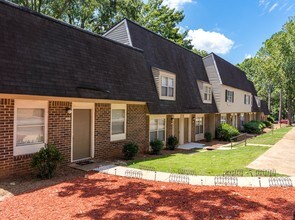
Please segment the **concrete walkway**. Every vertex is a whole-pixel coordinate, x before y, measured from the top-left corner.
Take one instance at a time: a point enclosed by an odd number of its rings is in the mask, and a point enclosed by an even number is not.
[[[192,185],[200,185],[215,186],[215,176],[198,176],[174,174],[162,172],[149,171],[131,168],[125,167],[123,166],[110,165],[106,166],[102,166],[93,170],[96,171],[112,175],[123,176],[128,177],[128,171],[129,173],[129,177],[137,178],[155,181],[166,182],[171,182],[171,175],[175,175],[174,179],[182,180],[186,183]],[[270,187],[269,177],[234,177],[235,181],[230,181],[233,183],[237,183],[237,186],[241,187]],[[295,185],[295,176],[290,178],[293,186]],[[236,186],[235,184],[216,184],[219,185]]]
[[[248,168],[257,169],[276,169],[277,173],[285,174],[286,175],[295,177],[295,128],[294,128],[286,134],[283,138],[267,151],[250,164],[249,163]]]

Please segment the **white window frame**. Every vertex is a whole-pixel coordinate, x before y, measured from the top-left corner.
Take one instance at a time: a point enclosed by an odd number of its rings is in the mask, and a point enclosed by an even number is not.
[[[244,97],[244,104],[249,105],[251,104],[251,96],[247,94],[245,94]]]
[[[212,86],[209,84],[203,84],[203,102],[206,103],[212,103]],[[207,99],[205,98],[206,96],[207,94]]]
[[[167,120],[165,115],[163,116],[159,115],[161,116],[150,116],[149,125],[149,142],[151,141],[150,136],[151,131],[150,128],[150,124],[151,120],[157,120],[161,119],[159,120],[163,119],[165,124],[164,127],[164,138],[163,142],[165,145],[166,141],[166,132],[167,126],[166,128],[167,124]],[[157,130],[157,134],[158,132],[160,130]],[[158,134],[157,135],[158,137]]]
[[[228,90],[226,90],[226,97],[227,103],[234,103],[234,91]]]
[[[159,89],[160,99],[165,100],[176,100],[176,76],[173,74],[160,72],[160,74],[159,79],[160,77],[159,84]],[[167,88],[167,96],[162,95],[162,85],[163,77],[165,77],[168,79],[166,80],[172,79],[173,81],[173,87],[166,86]],[[169,88],[173,88],[173,96],[168,96],[169,94],[168,95],[169,91]]]
[[[204,133],[204,128],[205,130],[204,125],[204,116],[196,116],[195,120],[195,135],[203,135]],[[200,128],[202,125],[202,132],[197,133],[197,129],[196,128],[199,127],[198,131],[199,130],[200,132]],[[200,124],[198,124],[198,119],[202,119],[200,121],[202,122],[200,126]]]
[[[126,139],[127,122],[127,105],[125,104],[111,104],[111,116],[110,133],[111,141],[127,140]],[[124,133],[118,134],[114,134],[113,136],[112,131],[112,110],[115,110],[113,109],[125,110],[125,118],[124,129]]]
[[[38,152],[42,147],[44,147],[48,140],[48,101],[28,100],[15,100],[14,111],[14,134],[13,155],[15,156],[31,154]],[[17,146],[17,109],[31,109],[33,108],[40,109],[44,109],[44,143],[39,143],[27,145],[19,146]]]
[[[220,124],[224,124],[227,123],[227,115],[225,114],[221,114],[220,120]],[[223,120],[223,117],[225,117],[225,120]]]

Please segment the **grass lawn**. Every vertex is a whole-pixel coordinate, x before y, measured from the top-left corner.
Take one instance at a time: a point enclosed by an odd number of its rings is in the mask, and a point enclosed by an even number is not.
[[[292,129],[292,127],[285,127],[283,128],[282,128],[274,130],[273,135],[272,132],[271,132],[258,136],[255,138],[249,140],[248,143],[259,144],[264,144],[273,145],[279,141],[286,133]]]
[[[251,176],[246,167],[249,164],[259,156],[269,149],[269,147],[261,146],[247,146],[245,147],[241,144],[234,147],[236,148],[232,150],[213,150],[215,151],[199,150],[191,151],[188,153],[177,153],[169,155],[162,156],[155,158],[150,158],[143,160],[138,160],[132,161],[129,165],[129,167],[138,168],[143,165],[155,167],[156,171],[171,172],[177,172],[181,168],[185,168],[192,169],[196,171],[197,175],[222,175],[225,171],[229,170],[240,169],[244,169],[244,176]],[[284,136],[291,128],[283,128],[275,131],[273,135],[271,133],[262,135],[251,140],[252,143],[272,144],[276,142]]]

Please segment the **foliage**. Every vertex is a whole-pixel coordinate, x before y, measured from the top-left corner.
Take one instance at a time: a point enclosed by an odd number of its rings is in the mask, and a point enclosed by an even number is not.
[[[231,138],[238,135],[239,133],[239,131],[234,127],[226,123],[224,123],[219,125],[216,131],[217,135],[217,137],[219,140],[230,141],[230,137]]]
[[[132,20],[158,34],[186,48],[191,50],[193,47],[190,39],[187,39],[187,31],[180,31],[179,24],[184,18],[184,13],[185,12],[170,8],[167,5],[163,4],[163,0],[150,0],[146,1],[138,0],[77,0],[57,0],[53,1],[47,0],[30,0],[26,1],[22,0],[10,0],[15,3],[27,7],[35,11],[48,15],[79,27],[99,34],[103,34],[121,20],[125,18]]]
[[[274,118],[272,116],[268,116],[267,118],[267,122],[268,121],[273,124],[274,122]]]
[[[283,27],[280,31],[272,35],[272,37],[265,42],[257,53],[253,58],[244,60],[241,64],[237,65],[246,72],[248,77],[253,80],[260,96],[265,99],[270,95],[271,110],[272,114],[278,118],[279,100],[279,94],[281,89],[283,93],[283,98],[282,113],[283,119],[287,114],[290,124],[295,107],[295,30],[295,17],[290,17]]]
[[[59,151],[55,146],[50,144],[46,144],[45,147],[41,148],[39,152],[35,153],[32,158],[32,164],[31,162],[32,167],[36,169],[38,173],[37,175],[42,179],[48,178],[46,179],[48,179],[53,177],[58,165],[64,159]]]
[[[152,152],[151,153],[155,155],[161,154],[160,153],[160,152],[163,148],[164,145],[162,141],[157,139],[156,139],[152,141],[151,140],[150,145],[152,149]]]
[[[254,120],[249,122],[248,122],[244,124],[244,128],[245,132],[253,134],[258,134],[262,133],[264,128],[266,127],[264,123],[260,121],[256,121]]]
[[[262,122],[265,126],[266,127],[270,128],[272,125],[273,124],[269,121],[262,121]]]
[[[205,135],[206,142],[208,142],[212,141],[212,134],[209,132],[205,132],[204,137]]]
[[[132,142],[131,142],[124,144],[122,151],[123,155],[124,153],[124,157],[126,160],[130,160],[134,158],[138,152],[139,150],[139,148],[137,144]]]
[[[175,149],[178,145],[179,141],[178,143],[178,140],[176,136],[169,136],[167,140],[167,148],[170,150],[175,150]]]

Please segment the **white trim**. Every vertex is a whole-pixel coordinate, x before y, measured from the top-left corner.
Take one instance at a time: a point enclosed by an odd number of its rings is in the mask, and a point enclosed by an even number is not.
[[[196,128],[196,119],[199,118],[203,118],[203,133],[198,134],[197,135],[195,130],[195,141],[202,140],[204,139],[205,129],[205,115],[203,114],[196,114],[195,117],[195,121],[194,125]]]
[[[149,134],[148,139],[150,143],[150,131],[151,133],[150,128],[150,124],[151,120],[162,119],[164,119],[165,123],[164,139],[164,146],[166,146],[166,140],[167,124],[167,119],[166,115],[150,115],[149,118],[148,129],[149,127],[149,132],[148,132]]]
[[[25,100],[21,100],[15,99],[14,112],[14,128],[13,141],[13,155],[16,156],[30,154],[38,152],[42,147],[44,147],[48,140],[48,101]],[[29,145],[20,146],[16,146],[17,138],[17,109],[19,108],[35,108],[44,109],[44,143],[40,143]]]
[[[170,100],[175,101],[176,99],[176,75],[173,73],[160,69],[158,69],[159,71],[159,98],[162,100]],[[173,79],[174,86],[173,89],[173,97],[168,96],[168,93],[167,95],[167,96],[162,96],[162,77],[166,77],[172,79]],[[168,92],[168,90],[166,91]]]
[[[127,105],[125,104],[111,104],[111,116],[110,133],[110,141],[113,141],[126,140],[126,136],[127,130],[126,132],[127,126]],[[124,133],[120,134],[116,134],[112,135],[112,110],[114,109],[118,109],[122,110],[122,108],[125,112],[124,131]]]
[[[71,162],[75,162],[91,158],[95,157],[94,156],[94,143],[95,134],[94,136],[95,126],[95,104],[93,103],[87,103],[77,102],[73,102],[72,105],[71,130]],[[74,160],[73,155],[73,130],[74,122],[73,124],[74,116],[74,109],[87,109],[91,110],[91,148],[91,157],[84,158],[82,159]]]
[[[125,26],[128,38],[130,46],[133,46],[130,33],[129,30],[128,23],[127,25],[127,20],[124,20],[125,24]]]
[[[208,83],[203,83],[203,87],[202,92],[203,103],[210,104],[212,104],[212,100],[213,94],[212,85]],[[205,97],[206,87],[209,88],[210,88],[210,100],[205,100]],[[207,92],[206,94],[208,94]]]

